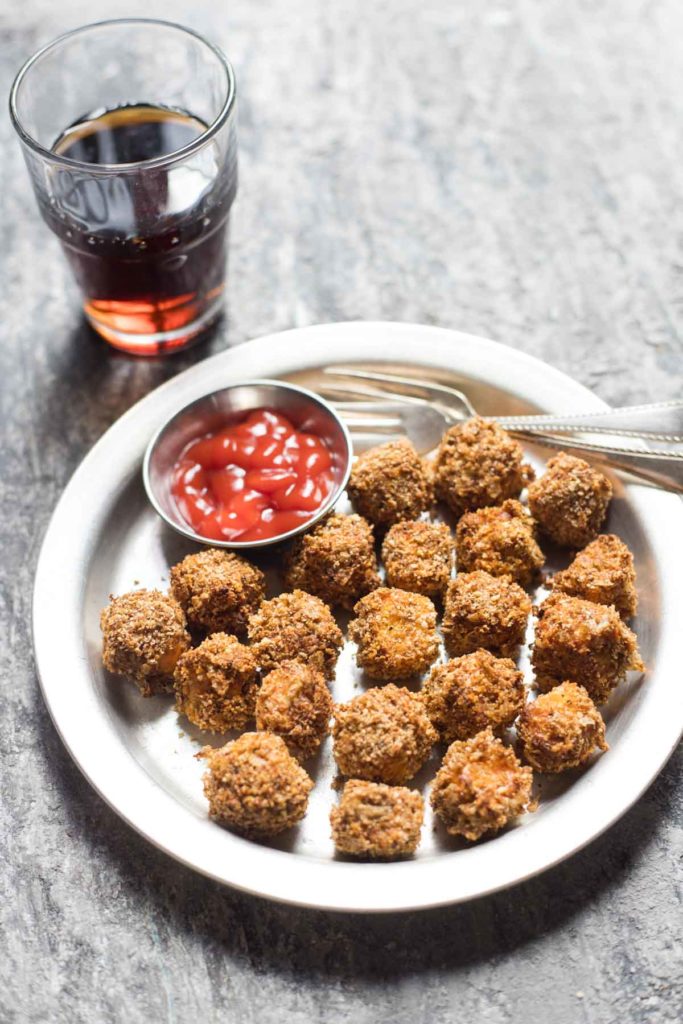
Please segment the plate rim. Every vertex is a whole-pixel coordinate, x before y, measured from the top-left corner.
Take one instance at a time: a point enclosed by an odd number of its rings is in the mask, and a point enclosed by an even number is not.
[[[258,896],[305,907],[350,912],[385,912],[424,909],[473,899],[518,884],[566,859],[601,835],[634,804],[666,764],[683,731],[683,716],[664,716],[664,743],[648,753],[648,766],[617,805],[602,817],[593,815],[579,836],[540,860],[529,847],[529,830],[513,829],[491,842],[428,859],[372,865],[302,856],[259,845],[194,818],[200,847],[205,839],[209,853],[168,826],[189,813],[139,763],[102,712],[92,684],[90,697],[83,683],[90,670],[76,637],[66,638],[72,644],[67,663],[80,685],[79,705],[61,684],[67,666],[54,667],[55,613],[54,574],[69,556],[64,544],[64,524],[74,533],[72,519],[88,527],[79,488],[132,423],[149,420],[153,410],[178,395],[175,405],[187,402],[187,393],[201,393],[201,380],[214,380],[217,366],[235,380],[253,373],[240,373],[240,364],[274,355],[267,350],[286,341],[273,361],[284,368],[267,367],[270,378],[320,365],[321,341],[345,339],[345,361],[406,362],[454,372],[510,389],[509,365],[501,376],[499,366],[511,363],[531,380],[545,380],[555,400],[562,394],[585,403],[586,412],[609,407],[590,390],[542,360],[489,339],[440,327],[401,322],[361,320],[308,326],[270,334],[221,351],[161,384],[120,416],[96,442],[73,473],[55,507],[43,537],[35,574],[32,621],[33,650],[42,695],[61,740],[85,777],[115,813],[166,854],[217,881]],[[624,485],[637,505],[646,496],[679,520],[682,507],[679,497],[633,484]],[[98,744],[87,740],[77,721],[89,713],[100,714]],[[472,855],[494,872],[485,884],[472,883]],[[103,772],[102,753],[118,752],[116,780]],[[444,864],[456,855],[469,883],[458,888],[458,873],[445,871]],[[675,564],[666,581],[683,600],[683,572],[675,573]],[[71,581],[69,594],[82,597],[85,581]],[[597,781],[592,770],[579,780],[589,791]],[[228,871],[221,868],[216,848],[226,846]],[[128,783],[136,785],[134,807],[124,800]],[[421,336],[419,350],[408,352],[418,332]],[[58,622],[69,614],[66,607],[56,609]],[[502,871],[496,861],[507,861],[516,867]],[[391,336],[390,352],[382,352],[382,342]],[[151,430],[138,446],[143,453]],[[230,852],[237,854],[238,868],[230,860]],[[547,392],[534,398],[543,404]],[[557,808],[545,812],[548,821]],[[444,354],[450,366],[439,359]]]

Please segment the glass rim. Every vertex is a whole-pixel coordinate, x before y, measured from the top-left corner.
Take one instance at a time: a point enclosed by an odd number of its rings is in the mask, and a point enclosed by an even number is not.
[[[212,139],[228,120],[235,103],[236,89],[234,70],[222,50],[198,32],[172,21],[149,18],[122,18],[118,19],[105,19],[80,26],[57,37],[43,46],[27,59],[16,74],[10,90],[9,99],[10,120],[23,144],[52,163],[88,171],[91,175],[120,173],[145,168],[164,166],[182,160],[201,149]],[[225,70],[227,79],[227,94],[219,113],[202,134],[181,148],[163,156],[133,162],[113,164],[94,164],[60,155],[40,144],[23,126],[17,107],[18,92],[27,74],[46,53],[73,37],[93,29],[124,25],[143,25],[170,28],[193,37],[213,52]]]

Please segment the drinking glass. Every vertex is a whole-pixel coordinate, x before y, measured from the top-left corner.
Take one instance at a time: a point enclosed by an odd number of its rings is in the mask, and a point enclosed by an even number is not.
[[[11,89],[10,107],[41,214],[60,241],[83,294],[84,313],[97,332],[115,347],[139,356],[179,350],[193,340],[220,314],[225,286],[229,213],[237,190],[237,170],[234,72],[222,52],[195,32],[172,23],[148,19],[127,19],[98,22],[72,31],[39,50],[20,70]],[[146,156],[124,162],[127,153],[121,147],[133,131]],[[174,138],[178,147],[166,151]]]

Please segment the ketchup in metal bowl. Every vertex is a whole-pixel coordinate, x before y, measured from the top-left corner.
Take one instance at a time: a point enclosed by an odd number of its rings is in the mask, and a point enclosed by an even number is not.
[[[334,486],[331,452],[323,439],[315,434],[299,432],[283,414],[262,407],[251,412],[240,422],[194,439],[186,446],[173,466],[171,494],[183,518],[197,534],[207,539],[247,542],[279,536],[311,520],[328,498]]]

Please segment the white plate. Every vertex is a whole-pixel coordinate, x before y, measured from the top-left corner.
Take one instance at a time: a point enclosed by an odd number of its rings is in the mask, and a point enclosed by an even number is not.
[[[44,697],[62,739],[81,770],[112,808],[150,841],[184,863],[220,881],[263,896],[304,905],[350,911],[382,911],[432,906],[466,900],[518,882],[560,861],[594,838],[625,812],[662,768],[683,730],[678,611],[683,605],[682,508],[679,498],[647,487],[617,482],[608,528],[621,535],[635,553],[641,608],[635,624],[648,673],[621,686],[605,711],[611,750],[581,773],[543,784],[540,810],[496,838],[474,845],[452,842],[427,819],[417,857],[397,863],[357,863],[334,859],[327,816],[334,799],[329,739],[312,769],[316,785],[304,823],[276,843],[260,844],[238,837],[208,821],[201,785],[202,766],[192,756],[206,739],[175,715],[170,698],[142,699],[131,685],[109,676],[100,665],[99,613],[110,595],[139,586],[166,586],[168,566],[193,547],[167,529],[145,501],[140,471],[143,449],[155,429],[180,407],[207,392],[241,378],[289,376],[306,383],[306,371],[331,362],[370,361],[420,367],[431,378],[456,382],[485,414],[541,410],[563,413],[601,409],[604,405],[582,386],[541,362],[485,339],[432,327],[363,322],[312,327],[262,338],[218,355],[181,374],[140,401],[101,438],[77,470],[57,506],[45,538],[37,570],[34,600],[34,646]],[[339,662],[334,698],[349,699],[360,687],[348,646]],[[424,791],[435,766],[434,760],[415,781]],[[548,456],[530,453],[537,466]]]

